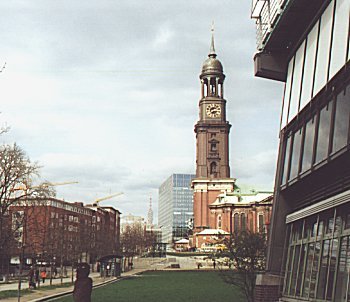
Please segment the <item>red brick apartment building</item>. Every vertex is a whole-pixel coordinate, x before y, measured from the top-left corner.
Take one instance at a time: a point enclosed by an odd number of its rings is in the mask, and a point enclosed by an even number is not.
[[[16,235],[10,253],[11,257],[24,257],[25,263],[29,264],[37,262],[59,265],[61,264],[70,265],[79,261],[86,261],[90,263],[94,263],[103,256],[119,254],[120,224],[120,212],[112,207],[102,207],[95,205],[85,205],[80,202],[72,203],[53,198],[49,198],[42,201],[29,201],[23,204],[10,207],[11,226]]]

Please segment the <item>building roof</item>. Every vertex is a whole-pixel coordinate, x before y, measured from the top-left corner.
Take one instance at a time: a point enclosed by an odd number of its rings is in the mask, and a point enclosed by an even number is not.
[[[182,239],[181,239],[175,242],[175,244],[188,244],[189,242],[189,240],[184,238]]]
[[[214,40],[214,30],[212,27],[212,34],[210,50],[208,57],[204,62],[202,68],[202,73],[223,73],[223,67],[221,63],[216,57],[217,56],[215,51]]]
[[[272,202],[273,193],[274,192],[270,191],[257,190],[250,186],[246,185],[239,185],[239,186],[235,184],[235,188],[233,192],[224,192],[218,195],[214,202],[210,205],[211,207],[222,206],[246,206],[259,203],[262,204],[266,202]]]
[[[221,229],[206,229],[196,234],[197,235],[227,235],[231,234]]]

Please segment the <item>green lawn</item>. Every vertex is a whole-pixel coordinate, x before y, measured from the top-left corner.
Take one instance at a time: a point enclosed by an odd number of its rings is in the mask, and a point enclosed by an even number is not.
[[[178,272],[158,271],[144,273],[139,276],[123,280],[117,282],[103,287],[97,288],[93,290],[92,299],[93,302],[107,302],[111,301],[126,302],[161,302],[165,301],[174,302],[192,301],[209,302],[219,301],[224,302],[228,301],[241,302],[245,301],[238,289],[223,282],[218,273],[213,271],[207,272],[202,271],[196,272],[190,272],[180,271]],[[59,301],[64,302],[73,301],[71,296],[54,301]]]

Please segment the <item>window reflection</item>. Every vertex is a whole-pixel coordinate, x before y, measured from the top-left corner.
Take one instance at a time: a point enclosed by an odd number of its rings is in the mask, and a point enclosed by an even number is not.
[[[335,152],[339,150],[344,147],[347,143],[348,139],[349,121],[350,103],[349,94],[350,96],[350,87],[347,87],[347,89],[338,94],[336,100],[335,118],[332,151]]]
[[[294,138],[293,142],[291,163],[290,172],[290,179],[294,179],[298,174],[299,169],[300,149],[302,133],[302,129],[301,129],[294,133]]]
[[[307,246],[305,245],[304,244],[301,248],[300,256],[299,269],[297,280],[296,293],[297,296],[300,296],[301,292],[302,281],[303,279],[302,277],[304,273],[304,262],[306,261],[305,257],[307,253]]]
[[[350,118],[350,84],[340,91],[334,99],[330,99],[328,103],[319,109],[312,108],[310,114],[306,114],[305,119],[302,117],[296,122],[302,125],[298,131],[289,130],[285,135],[284,151],[284,158],[281,165],[281,185],[285,185],[288,181],[296,178],[299,174],[310,170],[315,165],[326,159],[329,155],[337,152],[345,147],[349,144]],[[296,129],[293,124],[291,129]],[[313,110],[318,110],[312,114]],[[333,156],[329,159],[333,160]]]
[[[330,101],[328,105],[323,108],[320,113],[318,132],[317,144],[316,153],[316,163],[320,162],[321,161],[327,157],[328,153],[329,140],[330,128],[331,117],[332,101]]]
[[[290,149],[291,141],[291,137],[290,135],[287,139],[285,152],[284,161],[283,171],[282,178],[282,184],[285,184],[287,179],[288,170],[289,160]]]
[[[291,281],[290,290],[289,294],[293,296],[295,295],[296,289],[297,274],[297,270],[299,266],[300,249],[300,245],[297,245],[295,248],[292,271]]]
[[[335,291],[335,301],[346,301],[347,291],[348,276],[350,267],[350,245],[349,247],[350,241],[350,236],[347,236],[342,238],[340,245],[340,251],[338,269],[337,273],[337,277]]]
[[[311,168],[312,162],[313,149],[314,139],[315,127],[314,118],[312,118],[312,119],[308,121],[305,127],[305,135],[303,151],[302,165],[301,172],[307,171]]]
[[[322,299],[324,297],[327,283],[327,276],[328,266],[329,256],[330,244],[330,240],[328,239],[323,242],[323,250],[321,260],[321,265],[319,275],[319,281],[317,289],[317,297],[318,299]]]
[[[350,211],[346,208],[342,207],[323,212],[294,222],[289,225],[291,231],[286,262],[285,279],[283,291],[285,295],[293,297],[303,297],[308,301],[317,298],[317,301],[350,301],[350,296],[347,292],[350,279],[350,236],[348,231],[343,226],[343,222]],[[340,217],[338,214],[334,220],[335,212],[340,213],[344,211]],[[304,233],[303,238],[300,238],[300,233]],[[316,231],[321,236],[316,237]],[[302,225],[304,225],[304,232],[302,232]]]

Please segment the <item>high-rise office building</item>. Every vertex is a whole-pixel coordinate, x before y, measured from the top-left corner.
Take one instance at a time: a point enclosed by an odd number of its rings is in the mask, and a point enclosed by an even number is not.
[[[256,18],[258,43],[258,51],[254,58],[257,76],[284,82],[285,90],[282,106],[280,134],[280,143],[275,186],[275,197],[272,215],[270,240],[267,263],[268,274],[258,280],[256,301],[350,301],[349,283],[350,277],[350,134],[350,65],[349,36],[350,0],[272,0],[268,1],[253,0],[252,17]],[[275,297],[263,297],[271,292],[275,285]]]
[[[191,174],[173,174],[159,187],[158,212],[158,224],[162,231],[162,242],[167,243],[172,243],[180,239],[188,236],[188,223],[190,219],[193,219],[193,191],[191,188],[191,180],[196,176]]]

